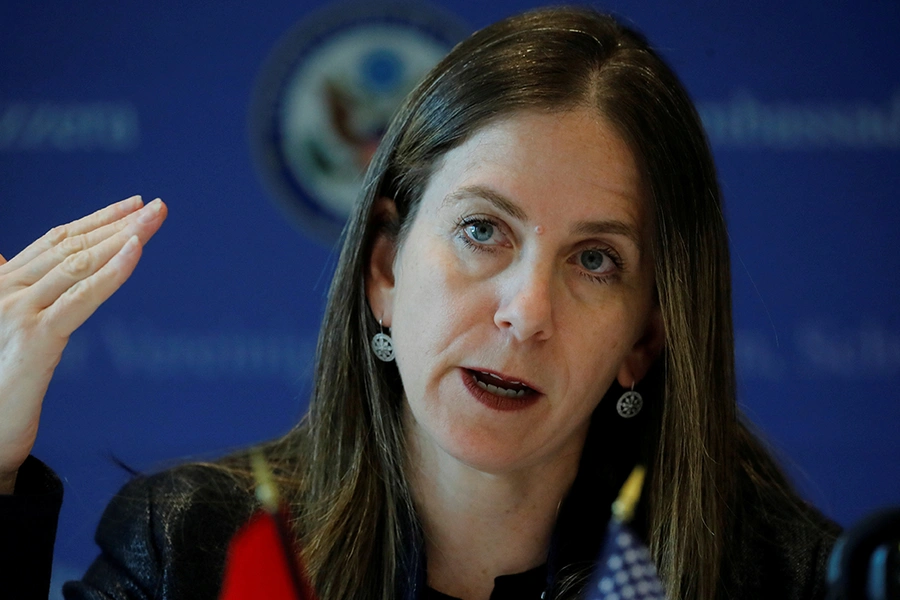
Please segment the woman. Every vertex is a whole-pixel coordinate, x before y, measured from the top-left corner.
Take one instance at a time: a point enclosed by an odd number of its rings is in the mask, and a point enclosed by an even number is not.
[[[718,185],[699,119],[679,81],[639,36],[594,11],[549,8],[490,25],[456,47],[411,94],[395,118],[369,168],[361,201],[347,230],[320,337],[315,385],[309,414],[293,432],[263,448],[291,504],[304,563],[320,598],[576,598],[591,571],[615,494],[635,463],[646,463],[649,474],[635,526],[648,543],[670,598],[812,598],[824,595],[823,567],[835,529],[794,494],[760,445],[742,424],[736,411],[728,248]],[[134,198],[46,237],[0,268],[7,335],[0,395],[11,418],[0,429],[7,492],[34,439],[41,397],[67,337],[130,273],[144,244],[165,217],[161,203],[140,209]],[[193,465],[131,483],[112,501],[97,534],[103,552],[81,582],[66,586],[69,597],[209,597],[219,588],[225,544],[254,508],[243,455],[210,465]],[[395,355],[373,353],[370,340],[390,334]],[[24,363],[8,357],[17,344],[26,349]],[[633,398],[640,393],[644,408],[634,417]]]

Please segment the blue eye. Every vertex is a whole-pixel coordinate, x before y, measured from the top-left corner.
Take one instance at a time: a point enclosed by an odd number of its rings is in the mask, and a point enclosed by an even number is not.
[[[467,235],[473,240],[480,243],[486,243],[493,237],[494,231],[494,225],[484,221],[480,221],[466,226]]]
[[[609,261],[609,258],[602,252],[595,250],[587,250],[580,255],[580,262],[583,267],[589,271],[597,271],[604,267],[605,263]]]

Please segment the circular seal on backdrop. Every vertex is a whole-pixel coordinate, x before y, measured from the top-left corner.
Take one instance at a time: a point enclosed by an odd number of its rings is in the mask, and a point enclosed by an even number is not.
[[[279,42],[263,66],[254,93],[250,114],[250,136],[257,168],[270,192],[295,224],[310,237],[330,245],[336,240],[358,197],[364,172],[393,114],[409,91],[468,31],[456,17],[423,2],[355,4],[337,3],[296,24]]]

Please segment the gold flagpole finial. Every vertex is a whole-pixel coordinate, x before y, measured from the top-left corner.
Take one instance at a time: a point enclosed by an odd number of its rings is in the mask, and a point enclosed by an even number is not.
[[[612,514],[619,522],[626,523],[630,521],[633,517],[636,506],[640,498],[643,483],[645,475],[645,468],[641,465],[636,465],[621,489],[618,497],[612,505]]]
[[[251,454],[251,463],[253,475],[256,483],[256,496],[266,511],[270,513],[274,513],[278,511],[279,505],[278,491],[273,479],[272,474],[264,457],[260,451],[253,451]]]

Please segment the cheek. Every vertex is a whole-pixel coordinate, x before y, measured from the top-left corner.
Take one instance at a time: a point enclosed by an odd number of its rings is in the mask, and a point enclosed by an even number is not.
[[[422,251],[409,258],[405,257],[397,273],[394,295],[394,309],[392,329],[395,341],[402,356],[413,359],[434,353],[432,345],[445,337],[447,328],[455,321],[458,302],[453,293],[455,286],[453,281],[449,280],[433,252]]]
[[[637,328],[633,315],[622,307],[607,306],[602,310],[592,310],[586,314],[582,312],[569,319],[565,327],[557,330],[560,340],[567,340],[560,347],[565,357],[563,364],[569,379],[570,390],[578,397],[585,398],[587,402],[599,402],[617,375],[622,364],[627,357],[637,338]]]
[[[472,276],[454,253],[452,245],[438,241],[429,244],[416,240],[422,250],[405,256],[397,273],[395,293],[395,320],[410,320],[406,327],[414,325],[418,331],[435,330],[446,330],[448,326],[471,317],[475,304],[483,304],[489,293],[484,284],[475,285],[477,278]]]

